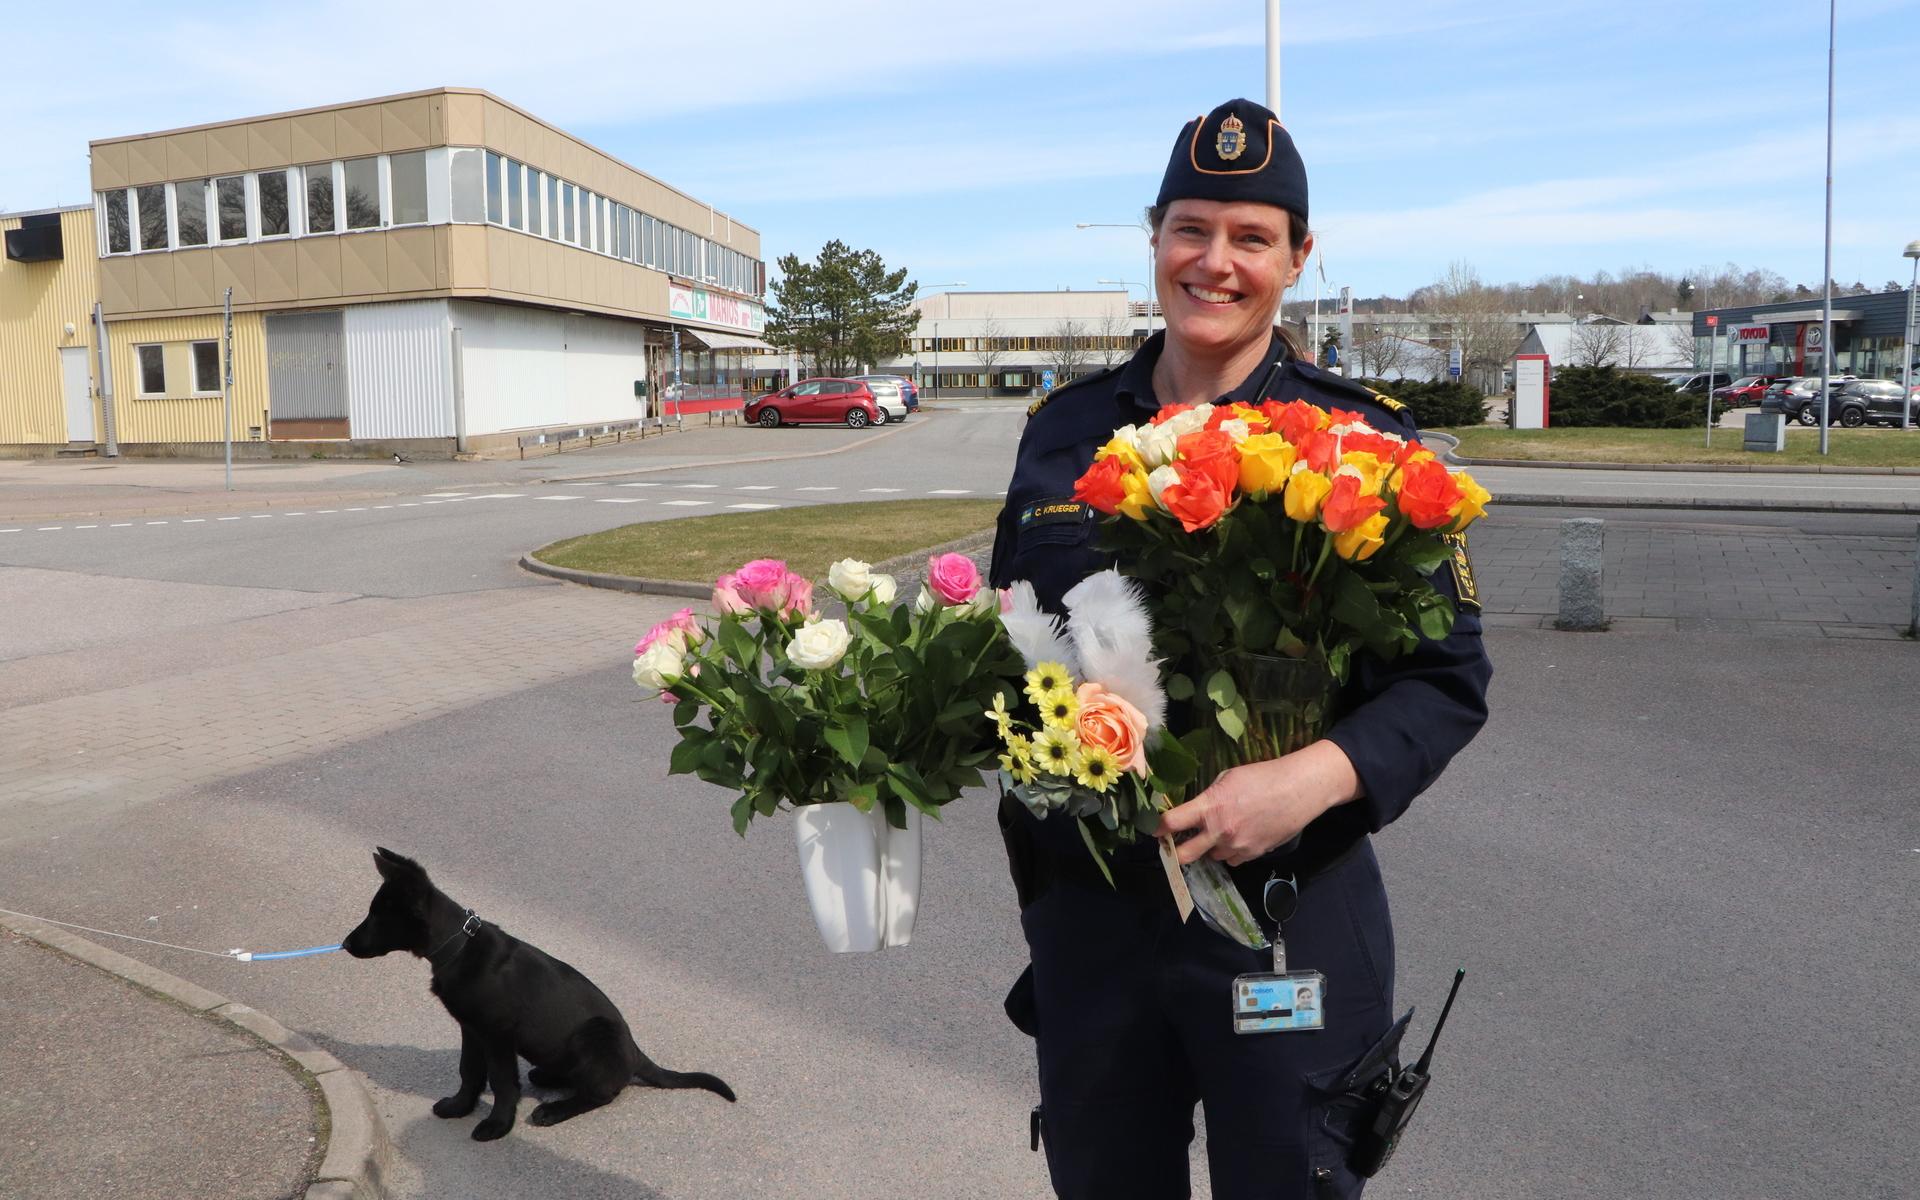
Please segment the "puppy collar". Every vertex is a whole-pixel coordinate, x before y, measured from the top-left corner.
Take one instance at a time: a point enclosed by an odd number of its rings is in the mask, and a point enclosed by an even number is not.
[[[437,956],[450,944],[463,934],[470,940],[480,930],[482,921],[470,907],[464,911],[464,918],[459,928],[451,934],[426,956],[430,963],[437,966]],[[461,950],[456,950],[453,957],[457,958]],[[466,942],[460,942],[460,949],[464,949]]]

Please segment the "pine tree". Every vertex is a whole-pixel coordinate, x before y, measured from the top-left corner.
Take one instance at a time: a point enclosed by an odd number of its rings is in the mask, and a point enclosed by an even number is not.
[[[918,284],[908,282],[906,268],[889,271],[875,250],[855,250],[836,239],[826,244],[813,262],[804,262],[791,253],[777,260],[781,278],[772,284],[764,337],[770,344],[799,354],[817,375],[838,376],[850,374],[861,364],[872,364],[898,353],[919,322],[919,313],[913,304]]]

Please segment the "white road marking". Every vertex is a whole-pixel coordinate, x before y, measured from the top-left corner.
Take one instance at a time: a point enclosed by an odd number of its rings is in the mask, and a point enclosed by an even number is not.
[[[377,510],[389,509],[395,506],[392,505],[377,505],[372,507]]]
[[[251,514],[249,519],[269,519],[274,515],[269,513],[264,513],[260,514]]]
[[[803,492],[812,492],[840,490],[837,486],[826,485],[828,486],[814,485],[816,486],[804,486],[795,490]]]
[[[51,527],[38,527],[37,531],[59,531],[65,528],[57,525]],[[164,522],[153,522],[155,523],[164,524]]]
[[[638,497],[631,498],[619,497],[607,497],[603,498],[596,498],[596,502],[603,503],[626,504],[646,502],[646,498]]]
[[[0,529],[0,534],[15,533],[22,532],[22,528],[8,528],[4,529]]]
[[[898,488],[878,487],[862,489],[863,493],[897,493],[902,490]]]
[[[572,486],[608,486],[607,481],[569,481],[567,485]]]
[[[238,516],[228,516],[215,519],[218,521],[224,522],[225,521],[236,521],[244,518]]]
[[[85,525],[76,525],[74,529],[95,529],[99,527],[97,524],[89,524]]]
[[[416,502],[403,502],[398,505],[398,507],[413,507],[420,505]]]
[[[354,507],[343,511],[350,512],[355,512],[368,511],[363,507]]]
[[[295,511],[281,514],[289,518],[296,517],[302,517],[308,514],[304,511]]]
[[[774,490],[774,485],[744,485],[735,490],[757,491]]]
[[[206,519],[202,518],[194,518],[190,519],[183,519],[182,523],[206,523]]]
[[[575,495],[550,495],[546,496],[535,497],[537,500],[546,501],[570,501],[585,498]]]
[[[614,486],[634,488],[649,488],[663,486],[658,482],[628,482],[626,483],[620,483]]]
[[[671,506],[710,506],[712,502],[703,500],[672,500],[663,502],[664,505]]]
[[[690,483],[677,485],[677,486],[683,489],[714,489],[719,487],[719,484],[705,483]]]
[[[130,527],[134,524],[131,522],[127,522],[123,523],[115,523],[109,526],[111,528],[119,528]],[[232,519],[230,518],[220,518],[223,519]]]
[[[509,498],[524,498],[526,493],[491,493],[472,497],[476,499]]]
[[[731,509],[757,510],[776,509],[780,508],[780,504],[764,503],[743,503],[731,504],[727,506]]]
[[[448,499],[464,497],[470,493],[434,493],[428,494],[423,499]]]
[[[971,489],[937,489],[929,492],[930,495],[962,495],[971,494]]]
[[[164,520],[158,520],[154,521],[149,521],[145,523],[150,526],[165,525],[169,523]]]

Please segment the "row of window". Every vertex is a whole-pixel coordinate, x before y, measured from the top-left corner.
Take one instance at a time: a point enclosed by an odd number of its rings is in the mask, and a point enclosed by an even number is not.
[[[193,396],[221,395],[221,361],[218,340],[189,342],[189,359]],[[136,396],[143,398],[157,398],[169,395],[164,348],[162,344],[137,344],[133,348],[137,370]]]
[[[921,387],[928,388],[974,389],[990,387],[1003,388],[1028,388],[1040,386],[1042,380],[1040,374],[1033,370],[994,372],[989,383],[989,374],[977,372],[923,372]],[[1069,374],[1064,377],[1056,376],[1054,387],[1058,387],[1078,376]]]
[[[486,222],[563,242],[667,273],[714,284],[736,292],[757,295],[764,290],[763,264],[752,258],[513,159],[486,150],[483,163],[462,158],[479,152],[456,150],[453,165],[456,220],[461,220],[461,196],[478,192],[473,172],[484,167]]]
[[[1128,335],[1078,335],[1071,338],[1056,336],[978,338],[928,338],[908,339],[913,352],[975,352],[986,350],[1025,352],[1075,349],[1086,350],[1129,350],[1137,347],[1143,339]]]
[[[492,223],[744,294],[764,292],[764,263],[547,173],[487,150],[457,147],[372,156],[224,176],[121,188],[99,194],[101,254],[118,255],[426,224]]]

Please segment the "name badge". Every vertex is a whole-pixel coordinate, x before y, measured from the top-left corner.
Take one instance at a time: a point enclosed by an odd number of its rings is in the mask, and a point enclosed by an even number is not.
[[[1273,942],[1273,971],[1243,974],[1235,978],[1233,997],[1233,1025],[1236,1034],[1254,1034],[1319,1031],[1325,1028],[1325,977],[1317,971],[1288,971],[1284,938],[1277,934]]]

